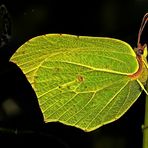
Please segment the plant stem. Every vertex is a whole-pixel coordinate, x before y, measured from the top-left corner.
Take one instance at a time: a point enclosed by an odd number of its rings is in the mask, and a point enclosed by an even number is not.
[[[148,148],[148,95],[146,95],[145,106],[145,118],[143,132],[143,148]],[[148,90],[148,83],[147,81],[146,89]]]

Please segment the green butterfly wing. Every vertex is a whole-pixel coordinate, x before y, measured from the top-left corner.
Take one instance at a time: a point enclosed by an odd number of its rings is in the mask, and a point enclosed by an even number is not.
[[[91,131],[105,124],[112,122],[122,116],[131,106],[137,99],[141,93],[142,89],[138,81],[130,78],[129,76],[135,73],[139,67],[136,57],[136,55],[130,45],[120,40],[110,38],[92,37],[86,37],[69,35],[51,34],[36,37],[30,40],[20,47],[10,60],[14,62],[20,67],[32,85],[35,91],[46,122],[58,121],[62,123],[80,128],[86,131]]]

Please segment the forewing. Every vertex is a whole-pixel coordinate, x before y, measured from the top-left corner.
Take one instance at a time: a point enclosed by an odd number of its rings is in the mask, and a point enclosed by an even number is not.
[[[138,68],[138,64],[135,53],[129,45],[122,41],[110,38],[80,37],[69,35],[50,34],[52,35],[45,35],[34,38],[22,45],[14,55],[11,60],[19,65],[25,74],[35,90],[42,110],[45,118],[46,122],[59,121],[68,125],[72,125],[87,131],[91,131],[102,125],[117,119],[136,101],[142,90],[137,82],[130,79],[131,78],[127,76],[136,72]]]

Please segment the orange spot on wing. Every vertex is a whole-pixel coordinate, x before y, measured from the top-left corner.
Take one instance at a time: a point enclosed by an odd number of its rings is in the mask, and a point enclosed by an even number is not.
[[[84,77],[80,75],[78,75],[77,78],[78,82],[83,82],[84,81]]]

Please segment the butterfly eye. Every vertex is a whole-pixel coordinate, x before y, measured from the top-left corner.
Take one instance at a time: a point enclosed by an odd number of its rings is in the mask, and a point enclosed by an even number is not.
[[[11,25],[10,16],[7,9],[4,5],[1,5],[0,8],[0,48],[7,44],[10,39],[11,33]]]
[[[138,49],[137,51],[137,55],[141,56],[143,53],[143,49]]]

